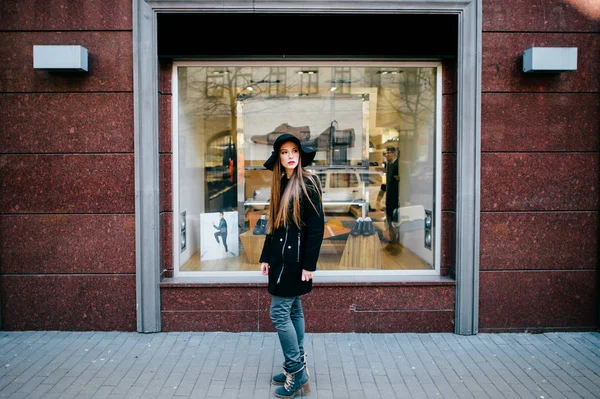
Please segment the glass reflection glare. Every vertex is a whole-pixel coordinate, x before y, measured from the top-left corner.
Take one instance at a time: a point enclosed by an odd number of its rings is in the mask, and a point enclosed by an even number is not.
[[[282,133],[296,134],[302,144],[317,149],[317,156],[309,169],[320,178],[323,189],[326,228],[318,266],[320,270],[431,270],[434,266],[433,248],[437,245],[431,232],[432,221],[424,211],[434,209],[435,165],[435,125],[437,104],[436,89],[437,68],[431,67],[397,67],[382,65],[378,67],[334,66],[327,67],[239,66],[218,65],[178,67],[177,130],[178,156],[177,162],[179,210],[186,213],[185,250],[180,254],[179,271],[258,270],[257,252],[264,241],[269,207],[271,173],[262,166],[272,151],[272,143]],[[234,256],[224,252],[209,260],[202,260],[203,253],[214,250],[214,227],[202,223],[203,215],[220,213],[237,221],[236,247],[240,252]]]

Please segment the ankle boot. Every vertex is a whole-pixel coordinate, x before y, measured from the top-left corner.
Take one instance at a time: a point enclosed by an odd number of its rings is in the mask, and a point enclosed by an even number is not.
[[[279,398],[294,398],[299,392],[306,393],[310,393],[310,386],[308,373],[306,372],[306,368],[303,364],[299,370],[292,372],[284,371],[285,377],[286,375],[286,380],[283,386],[279,386],[275,391],[275,396]]]
[[[281,373],[276,375],[275,374],[272,378],[272,382],[271,380],[272,385],[280,386],[284,384],[286,380],[286,376],[285,373]],[[305,353],[301,358],[307,375],[309,375],[307,364],[307,356]]]

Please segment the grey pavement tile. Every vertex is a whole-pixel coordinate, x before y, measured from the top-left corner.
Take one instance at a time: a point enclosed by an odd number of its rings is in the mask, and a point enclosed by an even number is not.
[[[52,345],[52,342],[49,334],[40,333],[39,335],[34,335],[28,340],[22,342],[11,350],[4,354],[0,360],[3,367],[0,368],[0,376],[9,375],[21,375],[28,369],[47,352],[47,348]]]
[[[369,383],[374,383],[375,381],[373,373],[371,369],[369,368],[358,368],[358,375],[360,380],[362,384]]]
[[[589,368],[596,368],[600,367],[600,358],[595,354],[591,354],[589,350],[582,345],[576,340],[564,334],[556,336],[560,339],[556,341],[554,341],[570,355],[572,359],[570,364],[578,371]],[[558,342],[562,341],[562,343]]]
[[[23,385],[19,389],[16,393],[23,393],[28,394],[32,392],[43,382],[45,378],[43,377],[38,377],[24,378],[20,377],[22,381],[24,381]]]
[[[48,340],[41,339],[36,341],[36,345],[34,349],[32,344],[30,348],[36,350],[31,355],[25,358],[24,354],[20,356],[23,361],[17,364],[11,361],[12,366],[6,370],[9,374],[19,375],[25,379],[27,379],[34,375],[39,375],[41,370],[64,349],[65,343],[69,343],[69,335],[57,335],[55,331],[54,334],[47,334],[43,336],[51,338]]]
[[[475,336],[459,336],[449,333],[417,334],[306,334],[305,345],[308,354],[313,398],[353,398],[400,397],[407,398],[458,397],[523,398],[544,396],[548,398],[600,397],[600,333],[499,334],[479,334]],[[275,333],[169,333],[145,334],[110,332],[46,332],[5,334],[0,332],[0,354],[15,356],[13,351],[18,350],[17,376],[0,375],[0,396],[9,392],[15,397],[29,393],[30,397],[85,398],[194,398],[217,397],[270,398],[275,387],[270,385],[271,374],[280,370],[283,356]]]
[[[131,388],[135,382],[137,378],[122,378],[117,385],[114,386],[112,392],[111,390],[111,394],[120,395],[125,395]]]
[[[334,385],[332,388],[333,396],[335,398],[348,398],[349,394],[349,392],[346,387],[345,385],[337,386]]]
[[[227,380],[230,371],[230,367],[228,366],[220,366],[216,367],[212,377],[213,380]]]
[[[310,395],[313,395],[313,393],[316,393],[317,398],[320,399],[333,399],[333,392],[330,390],[318,389],[314,391],[313,392],[312,390]],[[350,396],[352,393],[353,392],[349,392]]]
[[[158,398],[162,399],[173,398],[175,394],[176,390],[176,387],[163,386],[160,390],[157,395]]]
[[[59,368],[49,373],[51,374],[47,374],[47,376],[43,382],[45,384],[47,384],[54,385],[64,377],[65,377],[67,373],[70,370],[63,368]]]
[[[4,339],[0,343],[0,358],[3,362],[7,359],[11,359],[17,352],[20,352],[34,343],[41,339],[48,339],[44,337],[52,336],[52,332],[45,332],[28,332],[18,333],[20,332],[5,333]]]
[[[258,375],[258,367],[245,367],[243,371],[242,378],[243,381],[250,380],[255,380],[257,375]]]
[[[599,393],[600,391],[600,386],[597,384],[593,382],[588,378],[584,376],[580,377],[574,377],[575,380],[584,388],[592,394],[598,397],[600,397]]]
[[[365,399],[366,397],[364,391],[360,390],[356,390],[352,391],[350,389],[348,392],[348,399]],[[329,394],[332,396],[325,396],[333,398],[333,394],[331,393]],[[392,398],[396,396],[391,396]]]
[[[376,384],[370,383],[365,383],[367,384],[363,384],[363,391],[366,399],[367,398],[379,398],[380,396],[379,391],[377,388]],[[335,391],[334,394],[335,396]]]
[[[332,388],[332,382],[330,378],[329,374],[317,374],[312,377],[319,390],[331,390]]]
[[[410,397],[410,392],[407,386],[402,382],[392,382],[392,388],[397,398],[405,398]]]
[[[247,398],[253,397],[251,398],[255,399],[262,399],[274,397],[272,394],[272,390],[270,389],[260,388],[259,390],[258,388],[254,390],[254,395],[252,396],[248,395]]]
[[[423,396],[424,394],[424,390],[418,380],[415,376],[406,376],[404,379],[404,383],[405,383],[409,391],[412,396]]]
[[[11,383],[7,385],[1,390],[0,391],[0,397],[9,397],[22,387],[23,383]]]
[[[92,395],[92,399],[106,399],[111,393],[114,388],[113,386],[100,386],[93,396]]]
[[[29,393],[29,397],[32,399],[38,399],[45,398],[45,397],[47,393],[52,387],[52,385],[46,384],[41,384],[37,386],[30,392]]]
[[[191,380],[187,381],[183,381],[178,385],[176,390],[174,394],[174,396],[190,396],[193,390],[195,384],[195,380]]]
[[[62,393],[75,381],[76,377],[64,376],[54,384],[52,388],[49,391],[49,393]]]
[[[452,388],[452,387],[448,382],[444,381],[436,381],[435,384],[439,393],[441,398],[453,398],[451,399],[459,398],[458,396]]]
[[[332,382],[343,381],[345,381],[344,369],[337,367],[331,367],[329,370],[329,375]]]
[[[440,398],[442,397],[441,392],[440,392],[438,387],[434,384],[422,384],[423,391],[424,391],[428,399],[429,398]]]
[[[472,398],[478,398],[471,393],[466,386],[462,383],[450,383],[450,385],[453,391],[457,394],[459,398],[463,399]]]
[[[128,399],[147,398],[153,398],[157,397],[157,392],[152,390],[145,386],[131,386],[129,390],[127,391],[126,396]]]
[[[376,375],[375,378],[375,384],[378,388],[379,389],[391,389],[391,385],[389,379],[384,375],[380,376]]]
[[[15,380],[18,376],[11,376],[13,375],[5,376],[7,375],[0,377],[0,391],[7,385]]]
[[[363,387],[361,382],[358,378],[348,379],[345,382],[346,389],[349,391],[362,391]]]
[[[227,389],[224,389],[221,396],[219,397],[222,399],[233,399],[237,398],[240,391],[239,389],[225,388]]]

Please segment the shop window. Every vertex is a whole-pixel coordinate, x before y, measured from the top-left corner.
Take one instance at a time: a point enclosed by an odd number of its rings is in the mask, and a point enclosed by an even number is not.
[[[282,133],[293,133],[305,145],[317,150],[315,161],[307,168],[319,178],[322,186],[326,226],[318,267],[320,271],[352,273],[439,274],[439,209],[441,184],[439,174],[441,75],[440,64],[385,63],[365,66],[340,65],[295,66],[238,64],[221,66],[176,62],[174,85],[174,179],[174,215],[185,215],[185,229],[176,231],[175,275],[180,276],[201,276],[205,273],[256,273],[259,269],[258,259],[265,235],[264,224],[268,217],[272,172],[261,166],[271,153],[273,141]],[[357,226],[367,222],[373,226],[357,234]],[[331,90],[333,82],[340,88]]]

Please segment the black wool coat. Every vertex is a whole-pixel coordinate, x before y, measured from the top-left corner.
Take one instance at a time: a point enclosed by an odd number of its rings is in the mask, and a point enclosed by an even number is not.
[[[312,291],[312,280],[306,281],[301,281],[302,269],[315,272],[324,233],[324,216],[321,198],[322,191],[316,176],[317,186],[316,188],[309,179],[304,179],[310,199],[315,206],[316,211],[303,193],[301,200],[301,226],[297,226],[293,223],[286,227],[281,227],[266,236],[261,256],[259,261],[269,263],[268,292],[275,296],[290,297],[303,295]],[[281,182],[281,195],[287,186],[288,178],[284,175]]]

